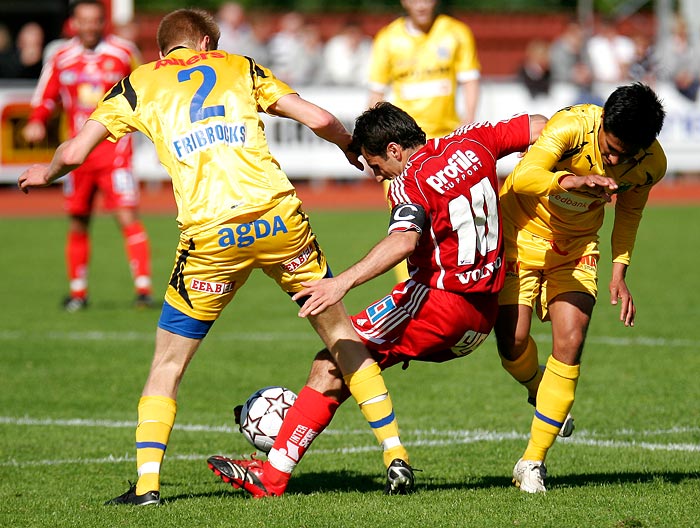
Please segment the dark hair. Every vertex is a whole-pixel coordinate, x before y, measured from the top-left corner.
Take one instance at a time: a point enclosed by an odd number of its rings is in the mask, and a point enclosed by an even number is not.
[[[98,6],[102,9],[103,13],[106,13],[106,7],[103,1],[99,0],[71,0],[69,4],[69,16],[74,16],[76,8],[81,5],[91,5]]]
[[[157,32],[157,42],[161,53],[165,54],[176,45],[185,44],[193,47],[205,36],[209,36],[211,49],[217,49],[220,36],[220,30],[213,16],[206,11],[199,9],[179,9],[168,14],[161,20]]]
[[[422,147],[426,142],[426,134],[409,114],[389,102],[379,102],[372,108],[366,111],[356,119],[351,146],[352,151],[359,154],[363,147],[368,154],[386,159],[386,149],[389,143],[394,142],[405,148]]]
[[[665,112],[662,104],[655,92],[647,85],[637,82],[630,85],[618,87],[609,97],[604,105],[603,116],[603,126],[605,131],[612,134],[628,147],[647,148],[652,144],[660,132],[664,122]]]

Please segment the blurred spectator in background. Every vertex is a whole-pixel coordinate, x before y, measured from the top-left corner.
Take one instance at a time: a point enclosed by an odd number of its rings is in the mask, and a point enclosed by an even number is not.
[[[603,18],[599,21],[597,32],[588,40],[587,48],[593,74],[593,80],[597,82],[612,83],[618,83],[628,79],[628,70],[635,57],[635,47],[633,41],[629,37],[619,34],[612,20],[607,18]]]
[[[634,44],[634,57],[628,69],[628,75],[629,79],[653,86],[657,79],[657,56],[650,37],[642,33],[638,33],[632,36],[632,40]]]
[[[569,21],[561,35],[551,43],[549,51],[549,58],[552,80],[554,82],[577,83],[576,66],[582,63],[587,66],[590,64],[587,51],[585,39],[585,32],[579,23],[574,20]]]
[[[369,72],[369,65],[372,43],[371,39],[363,31],[359,21],[349,20],[341,29],[339,33],[329,39],[326,43],[323,50],[323,67],[322,82],[326,84],[348,86],[366,86]]]
[[[323,66],[323,58],[324,42],[322,38],[318,24],[307,22],[302,28],[302,56],[298,58],[297,62],[299,70],[297,77],[301,84],[317,84],[322,74]]]
[[[270,55],[270,69],[275,72],[276,77],[288,84],[300,86],[313,84],[319,72],[322,61],[322,43],[318,29],[314,24],[307,24],[303,16],[296,12],[290,12],[281,17],[279,23],[279,29],[271,38],[268,47]]]
[[[233,2],[226,2],[220,6],[216,17],[221,33],[218,48],[231,53],[250,57],[260,64],[267,65],[268,55],[264,42],[260,40],[253,27],[247,20],[244,9],[240,4]]]
[[[549,61],[549,49],[546,41],[540,39],[536,39],[528,43],[526,50],[524,60],[517,74],[519,79],[527,89],[532,98],[549,95],[551,81],[551,75]]]
[[[90,252],[89,229],[96,194],[99,190],[103,195],[106,209],[114,210],[123,235],[136,293],[135,306],[151,306],[150,255],[148,237],[138,217],[138,187],[131,170],[132,143],[127,138],[115,143],[104,140],[92,153],[83,165],[66,176],[64,183],[65,203],[70,219],[66,248],[69,294],[63,302],[66,311],[73,312],[86,308],[88,295],[88,267]],[[43,69],[32,100],[32,110],[23,133],[25,140],[31,143],[43,142],[46,137],[46,122],[59,103],[67,115],[71,137],[82,127],[106,92],[139,64],[140,58],[134,45],[116,36],[104,36],[106,22],[104,5],[98,0],[73,0],[70,9],[70,21],[76,36],[57,49]]]
[[[590,61],[586,44],[586,36],[583,27],[575,20],[570,20],[561,35],[551,43],[549,51],[550,68],[553,82],[570,84],[576,88],[576,94],[571,104],[603,104],[602,98],[595,96],[593,92],[593,75],[590,65]]]
[[[14,49],[12,40],[12,36],[8,28],[5,24],[0,23],[0,78],[9,78],[14,60]]]
[[[669,43],[670,49],[664,56],[665,61],[663,65],[667,69],[668,75],[678,92],[691,101],[696,101],[700,87],[700,53],[694,49],[690,42],[686,21],[681,16],[677,16],[674,22],[673,33]]]
[[[22,26],[17,36],[15,46],[12,48],[10,32],[4,25],[5,31],[0,36],[0,40],[10,40],[9,46],[6,41],[4,52],[0,52],[0,78],[37,79],[41,73],[44,42],[44,32],[40,25],[34,22],[30,22]]]

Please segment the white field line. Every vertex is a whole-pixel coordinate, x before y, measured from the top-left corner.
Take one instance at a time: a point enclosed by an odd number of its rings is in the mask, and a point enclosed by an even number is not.
[[[405,443],[409,447],[436,447],[485,442],[498,442],[516,440],[527,440],[528,434],[513,432],[501,432],[481,430],[431,430],[405,431],[404,438],[417,438]],[[578,430],[573,437],[560,441],[571,444],[613,449],[641,449],[651,451],[670,451],[692,453],[700,453],[700,444],[686,443],[655,443],[644,441],[624,441],[605,438],[596,433]],[[14,426],[133,428],[135,423],[126,421],[116,421],[73,419],[69,420],[35,419],[27,417],[0,417],[0,424]],[[48,465],[91,464],[106,464],[136,461],[133,455],[115,456],[111,455],[103,458],[84,458],[41,460],[20,460],[12,459],[0,461],[0,467],[24,467]],[[611,435],[616,436],[621,434],[642,437],[695,433],[700,432],[700,427],[675,427],[670,429],[647,431],[637,431],[623,430]],[[310,450],[309,455],[330,455],[360,453],[376,451],[380,448],[376,444],[333,449]],[[201,432],[227,433],[234,432],[230,426],[214,426],[190,424],[176,425],[176,429]],[[368,430],[348,430],[330,429],[323,434],[342,435],[363,435],[372,438]],[[167,455],[169,460],[203,460],[208,454]]]
[[[127,331],[123,332],[111,331],[53,331],[32,334],[22,331],[14,331],[2,330],[0,334],[0,341],[52,340],[76,341],[83,342],[89,341],[146,342],[153,342],[155,338],[155,332],[143,332]],[[320,339],[312,332],[308,333],[298,332],[266,332],[262,333],[248,332],[215,332],[208,339],[215,340],[258,341],[266,342],[271,341],[296,340],[318,341]]]
[[[0,416],[0,425],[45,426],[72,427],[127,428],[135,428],[136,421],[123,421],[84,419],[62,419],[22,417]],[[679,434],[689,434],[700,433],[700,426],[676,426],[668,429],[648,430],[640,431],[629,429],[621,429],[611,432],[605,432],[604,436],[657,436]],[[404,431],[403,435],[422,436],[443,436],[451,438],[458,438],[465,435],[494,434],[490,431],[478,430],[413,429]],[[176,423],[174,429],[192,432],[219,433],[231,433],[235,431],[233,427],[225,425],[186,424]],[[370,435],[369,429],[328,429],[322,434],[327,435]],[[581,430],[576,428],[576,436],[583,436],[593,438],[604,435],[591,431]]]
[[[44,333],[31,333],[23,331],[1,330],[0,335],[0,341],[38,340],[95,341],[139,341],[154,342],[155,332],[82,331],[67,332],[61,331],[52,331]],[[586,341],[590,344],[596,344],[620,346],[678,348],[698,347],[700,340],[696,339],[667,338],[646,336],[624,337],[602,336],[589,335]],[[216,340],[226,340],[264,342],[289,340],[302,341],[318,341],[318,337],[313,332],[220,332],[215,332],[207,339]],[[535,339],[541,342],[551,342],[551,335],[546,333],[532,335]]]

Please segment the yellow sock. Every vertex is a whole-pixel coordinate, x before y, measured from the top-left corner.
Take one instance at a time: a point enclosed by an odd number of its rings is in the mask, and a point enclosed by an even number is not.
[[[508,360],[501,356],[502,366],[514,379],[527,388],[529,397],[534,399],[537,395],[538,388],[542,379],[543,374],[539,367],[538,354],[537,346],[533,339],[529,335],[528,340],[528,344],[525,351],[520,357],[513,361]]]
[[[150,491],[160,491],[160,470],[171,431],[174,424],[177,408],[175,400],[166,397],[156,396],[145,396],[140,399],[138,407],[138,424],[136,430],[136,439],[138,479],[136,487],[136,494],[141,495]]]
[[[580,373],[580,365],[567,365],[558,361],[550,356],[538,391],[535,415],[532,422],[530,438],[527,448],[522,458],[526,460],[544,461],[548,450],[553,444],[574,401],[575,390]]]
[[[393,406],[378,365],[375,363],[370,366],[348,375],[344,379],[353,396],[358,403],[363,414],[373,431],[378,441],[382,446],[384,463],[387,468],[393,459],[399,458],[409,463],[408,453],[400,441],[398,426],[393,410]]]

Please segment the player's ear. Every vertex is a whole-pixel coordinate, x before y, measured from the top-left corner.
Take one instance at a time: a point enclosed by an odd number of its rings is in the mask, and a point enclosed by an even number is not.
[[[394,142],[390,142],[387,146],[386,152],[388,157],[395,158],[393,159],[400,160],[401,158],[403,148],[399,144]]]
[[[200,42],[199,51],[209,51],[211,48],[211,43],[209,35],[205,35],[201,40]]]

